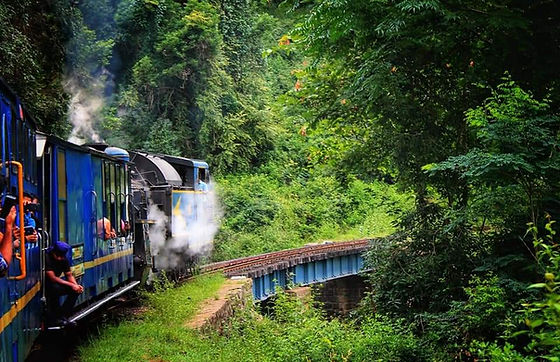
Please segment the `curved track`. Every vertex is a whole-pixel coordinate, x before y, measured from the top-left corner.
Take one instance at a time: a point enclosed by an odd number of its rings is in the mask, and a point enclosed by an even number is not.
[[[358,240],[344,242],[336,242],[313,245],[309,245],[299,248],[285,250],[247,257],[209,264],[201,267],[201,272],[207,272],[222,271],[226,276],[245,275],[256,269],[261,269],[266,267],[284,262],[288,262],[296,259],[310,257],[330,253],[355,250],[365,250],[368,246],[370,240],[366,239]]]

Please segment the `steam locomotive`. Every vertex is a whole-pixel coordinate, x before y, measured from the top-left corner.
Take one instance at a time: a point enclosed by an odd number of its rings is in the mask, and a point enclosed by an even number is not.
[[[140,284],[151,270],[169,267],[171,258],[174,265],[187,266],[189,256],[196,253],[188,239],[193,227],[201,218],[212,217],[207,207],[207,192],[199,186],[209,182],[209,165],[202,161],[138,151],[130,151],[98,144],[79,146],[56,137],[39,132],[33,119],[12,90],[0,79],[1,137],[1,154],[0,177],[6,183],[1,196],[3,201],[8,194],[16,197],[19,224],[25,226],[23,198],[24,193],[39,200],[34,216],[39,237],[37,242],[26,242],[23,231],[6,277],[0,278],[0,361],[24,361],[40,332],[48,328],[44,323],[46,303],[45,292],[45,249],[55,241],[63,241],[71,245],[71,269],[78,282],[85,288],[75,305],[74,313],[70,320],[76,322],[103,306],[107,302]],[[157,241],[157,246],[152,245],[152,240]],[[109,231],[104,227],[110,223]]]

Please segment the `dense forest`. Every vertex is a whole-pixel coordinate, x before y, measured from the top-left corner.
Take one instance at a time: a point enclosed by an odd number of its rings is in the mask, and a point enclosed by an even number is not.
[[[422,359],[557,360],[560,353],[560,252],[555,221],[560,217],[560,3],[552,0],[523,1],[425,0],[288,0],[284,1],[214,0],[5,0],[0,3],[0,57],[3,79],[18,93],[44,131],[77,140],[104,141],[112,145],[205,159],[210,163],[224,206],[224,218],[215,242],[214,259],[224,259],[285,248],[325,239],[376,238],[366,260],[373,270],[369,276],[372,290],[355,320],[366,328],[406,331],[405,343],[387,351],[387,359]]]

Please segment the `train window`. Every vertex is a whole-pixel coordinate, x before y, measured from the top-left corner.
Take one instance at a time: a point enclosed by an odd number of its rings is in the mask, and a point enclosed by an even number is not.
[[[200,180],[207,183],[208,182],[206,174],[206,169],[204,168],[199,168],[198,171],[198,176]]]
[[[61,241],[66,241],[66,234],[65,229],[66,231],[66,202],[64,201],[59,201],[59,206],[58,204],[59,212],[59,238],[57,238]]]
[[[112,225],[115,226],[117,221],[116,218],[116,211],[115,207],[116,199],[115,201],[116,196],[115,173],[115,166],[114,164],[110,164],[110,192],[109,196],[110,212],[110,220]]]
[[[36,163],[35,160],[36,150],[33,141],[33,137],[32,130],[28,128],[27,127],[26,136],[27,143],[25,149],[25,150],[27,157],[27,161],[28,177],[30,181],[34,182],[35,179],[34,174],[34,168]]]
[[[126,232],[125,228],[124,221],[128,221],[127,204],[127,194],[128,194],[126,186],[127,185],[126,180],[126,172],[124,164],[120,171],[120,187],[121,197],[120,204],[121,220],[120,224],[121,228],[121,232],[124,236]]]
[[[24,123],[23,128],[22,136],[23,144],[23,161],[24,169],[23,167],[25,177],[28,181],[30,180],[31,172],[30,150],[29,137],[29,130],[28,128]]]
[[[194,188],[195,184],[194,175],[194,168],[192,167],[188,167],[187,165],[185,175],[185,180],[186,186],[190,188]]]
[[[121,171],[121,167],[120,165],[116,165],[115,180],[115,193],[116,197],[115,204],[115,216],[116,214],[115,223],[116,221],[115,228],[118,234],[119,233],[121,232],[121,222],[120,224],[121,216],[121,209],[120,205],[122,197],[121,189],[120,187]]]
[[[31,153],[32,175],[32,179],[34,183],[37,183],[38,173],[38,169],[37,171],[38,165],[37,161],[36,148],[36,136],[35,132],[32,131],[34,130],[30,130],[31,138]]]
[[[4,112],[5,108],[3,102],[1,108],[2,110],[0,122],[1,122],[0,127],[0,132],[2,132],[5,136],[6,119],[7,115]],[[1,137],[0,152],[0,157],[4,160],[5,160],[5,156],[4,154],[6,145],[5,142],[6,142],[5,137]]]
[[[104,163],[104,183],[103,188],[104,186],[104,192],[103,199],[105,203],[105,217],[109,217],[110,213],[110,208],[109,210],[110,204],[109,200],[110,198],[110,173],[109,164],[106,160]]]
[[[57,158],[58,172],[58,193],[59,199],[63,199],[66,200],[66,170],[65,155],[64,150],[58,150]]]
[[[122,204],[123,216],[124,214],[123,220],[128,221],[129,217],[128,212],[128,198],[130,197],[128,187],[128,171],[125,166],[124,168],[123,166],[122,179],[122,191],[124,195],[124,196]]]
[[[15,113],[13,108],[11,108],[11,115],[12,113],[11,122],[11,153],[9,156],[11,161],[16,159],[17,149],[16,135],[17,133],[16,122]]]
[[[64,150],[58,150],[57,155],[57,175],[58,197],[59,232],[58,238],[62,241],[66,241],[66,204],[67,200],[66,177],[66,168],[65,155]]]

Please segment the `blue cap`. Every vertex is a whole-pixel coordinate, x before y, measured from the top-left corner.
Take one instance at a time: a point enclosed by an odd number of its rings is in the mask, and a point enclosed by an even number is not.
[[[60,255],[65,255],[71,250],[71,246],[65,242],[57,241],[54,244],[49,247],[45,250],[49,253],[53,251]]]

